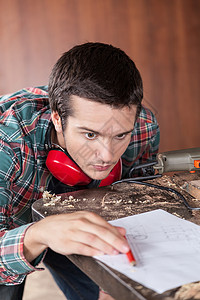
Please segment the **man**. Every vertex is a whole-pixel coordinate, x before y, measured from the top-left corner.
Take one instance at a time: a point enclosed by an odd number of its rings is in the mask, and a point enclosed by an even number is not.
[[[96,214],[82,211],[70,214],[64,214],[48,217],[36,223],[31,223],[31,205],[37,199],[41,198],[44,190],[60,193],[83,188],[97,187],[108,178],[122,158],[122,178],[128,177],[130,168],[134,165],[154,159],[158,150],[159,138],[159,129],[155,118],[149,110],[142,107],[143,89],[141,76],[134,63],[123,51],[110,45],[99,43],[88,43],[74,47],[62,55],[52,70],[48,87],[30,88],[2,97],[0,103],[0,189],[1,193],[0,202],[1,245],[0,272],[0,293],[4,300],[21,299],[23,291],[23,285],[26,275],[36,270],[39,263],[42,259],[53,275],[57,283],[68,299],[99,299],[99,288],[64,256],[73,253],[91,256],[101,254],[112,254],[125,253],[130,249],[124,238],[125,230],[121,228],[116,228],[112,226]],[[58,167],[54,168],[55,174],[50,172],[53,162],[46,166],[46,160],[52,149],[60,152],[81,172],[81,176],[86,177],[86,182],[71,183],[70,178],[75,179],[70,167],[66,173],[66,181],[58,174]]]

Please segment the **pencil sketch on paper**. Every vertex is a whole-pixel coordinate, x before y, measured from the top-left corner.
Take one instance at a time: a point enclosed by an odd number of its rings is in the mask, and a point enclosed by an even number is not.
[[[160,209],[112,221],[110,223],[117,226],[121,226],[126,228],[126,236],[137,262],[137,266],[133,268],[129,264],[127,260],[126,255],[122,254],[115,256],[110,256],[106,255],[100,256],[96,256],[96,258],[122,273],[134,280],[160,293],[170,289],[175,288],[184,284],[200,280],[200,226],[179,218]]]

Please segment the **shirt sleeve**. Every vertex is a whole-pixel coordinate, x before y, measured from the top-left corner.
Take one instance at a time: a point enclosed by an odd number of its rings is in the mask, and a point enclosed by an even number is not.
[[[126,178],[129,176],[129,172],[131,168],[147,162],[155,161],[159,149],[160,137],[160,130],[156,118],[152,112],[148,109],[143,107],[143,108],[133,130],[130,142],[128,147],[122,156],[123,171],[122,172],[122,178]],[[133,175],[137,176],[141,176],[140,170]]]
[[[3,141],[0,145],[0,158],[1,162],[0,177],[0,284],[12,285],[21,283],[27,274],[36,270],[36,266],[41,262],[45,254],[45,251],[30,264],[26,259],[23,252],[24,236],[26,231],[32,224],[20,218],[20,214],[15,213],[19,207],[23,212],[23,207],[16,195],[12,190],[12,184],[17,178],[19,181],[20,170],[19,161],[13,155],[12,149],[9,149],[8,145],[4,146]],[[30,213],[29,218],[30,220]]]
[[[2,231],[3,235],[0,239],[0,284],[12,285],[22,283],[26,275],[36,270],[40,270],[43,268],[35,268],[43,259],[46,252],[45,251],[33,261],[31,265],[24,256],[23,249],[24,241],[24,237],[26,230],[33,224],[26,224],[28,225],[21,226],[11,230],[6,231]]]

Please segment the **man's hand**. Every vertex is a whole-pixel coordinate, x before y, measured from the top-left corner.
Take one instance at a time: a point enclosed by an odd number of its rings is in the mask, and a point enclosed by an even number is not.
[[[82,211],[74,213],[50,216],[34,224],[27,229],[24,240],[24,255],[29,262],[33,261],[42,251],[49,247],[54,251],[63,255],[78,254],[90,256],[102,254],[111,254],[126,253],[130,249],[127,242],[124,238],[125,233],[125,229],[120,227],[114,227],[96,214],[91,212]]]

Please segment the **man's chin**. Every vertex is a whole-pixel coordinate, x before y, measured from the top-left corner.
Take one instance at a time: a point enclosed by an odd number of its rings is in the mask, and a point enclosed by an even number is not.
[[[104,171],[98,172],[100,171],[97,171],[93,172],[88,172],[86,173],[91,179],[96,180],[102,180],[104,179],[109,175],[110,171]]]
[[[88,176],[94,180],[101,180],[105,179],[108,175],[108,174],[104,176],[100,175],[102,176],[98,175],[94,176],[95,175],[92,176]]]

